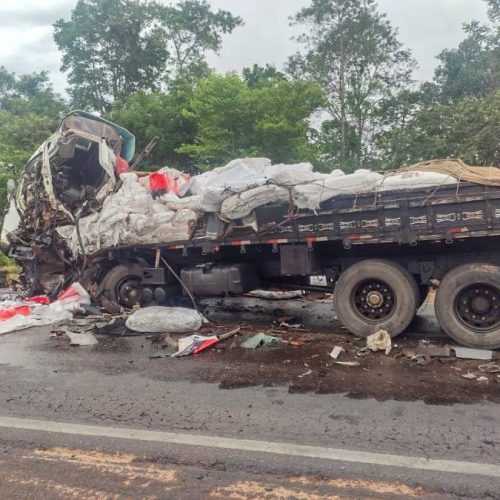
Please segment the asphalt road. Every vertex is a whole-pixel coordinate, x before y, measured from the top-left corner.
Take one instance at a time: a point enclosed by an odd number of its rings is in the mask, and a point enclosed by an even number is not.
[[[243,353],[237,337],[230,346],[184,359],[148,359],[157,347],[145,338],[102,338],[96,347],[70,347],[64,337],[50,338],[50,328],[13,333],[0,338],[0,486],[3,498],[139,498],[327,498],[364,497],[387,498],[427,497],[500,498],[500,484],[500,385],[493,375],[485,385],[458,376],[478,362],[434,363],[426,367],[413,367],[402,359],[376,354],[354,369],[331,366],[325,353],[332,343],[344,342],[348,353],[357,345],[351,338],[333,331],[312,332],[301,347]],[[397,350],[416,341],[411,336],[399,340]],[[350,378],[366,390],[348,391]],[[445,393],[454,391],[454,397],[448,399]],[[310,369],[314,373],[298,378]]]

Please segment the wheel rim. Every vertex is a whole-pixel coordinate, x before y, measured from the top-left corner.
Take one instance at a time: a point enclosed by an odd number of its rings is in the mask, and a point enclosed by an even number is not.
[[[132,308],[133,306],[141,303],[141,279],[136,276],[126,276],[117,284],[116,289],[116,296],[118,300],[119,304],[127,308]]]
[[[396,307],[396,298],[392,289],[388,284],[381,280],[371,279],[360,283],[354,290],[351,298],[354,309],[364,320],[375,322],[379,322],[389,317],[393,314]]]
[[[487,333],[497,329],[500,325],[500,290],[496,287],[484,284],[475,284],[462,289],[457,295],[454,302],[454,311],[456,316],[465,327],[477,333]]]

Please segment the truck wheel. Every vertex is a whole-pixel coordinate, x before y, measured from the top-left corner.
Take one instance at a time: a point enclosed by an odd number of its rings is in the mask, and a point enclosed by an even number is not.
[[[98,293],[102,306],[109,312],[113,314],[120,313],[122,309],[130,309],[136,305],[140,305],[142,296],[141,289],[141,285],[143,274],[141,266],[137,264],[130,263],[128,264],[121,264],[114,267],[106,274],[100,284]]]
[[[342,273],[335,287],[334,300],[334,307],[339,319],[347,329],[357,336],[366,337],[383,328],[394,338],[406,329],[415,316],[419,300],[419,291],[415,280],[412,275],[399,265],[385,260],[366,260],[354,264]]]
[[[447,273],[441,282],[436,293],[435,309],[437,319],[441,327],[448,335],[459,343],[472,348],[478,348],[495,349],[500,348],[500,267],[484,263],[475,263],[458,266]]]

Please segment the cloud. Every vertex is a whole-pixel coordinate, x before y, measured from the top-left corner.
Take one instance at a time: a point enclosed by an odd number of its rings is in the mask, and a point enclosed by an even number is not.
[[[59,18],[68,16],[75,4],[75,0],[48,0],[44,2],[35,2],[28,0],[19,0],[6,5],[0,5],[0,28],[16,26],[18,28],[25,28],[49,26],[53,24]]]

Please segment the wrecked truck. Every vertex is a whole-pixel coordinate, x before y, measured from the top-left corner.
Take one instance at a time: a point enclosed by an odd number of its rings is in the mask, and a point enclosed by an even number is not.
[[[459,161],[442,160],[419,164],[403,171],[383,175],[362,169],[350,175],[336,170],[328,174],[314,172],[311,164],[273,165],[265,158],[243,158],[193,178],[168,167],[152,174],[130,171],[128,164],[133,157],[134,139],[131,133],[103,119],[75,111],[64,118],[58,131],[39,148],[23,171],[14,203],[20,224],[5,235],[10,254],[23,266],[25,285],[33,293],[41,292],[54,295],[71,281],[80,280],[97,304],[113,313],[139,305],[170,304],[183,294],[198,296],[242,295],[256,288],[272,288],[335,291],[332,310],[349,331],[363,338],[383,328],[394,337],[406,329],[432,289],[436,289],[435,310],[442,329],[457,342],[471,347],[500,348],[500,171],[492,167],[470,167]],[[323,286],[311,285],[313,275],[322,277]]]

